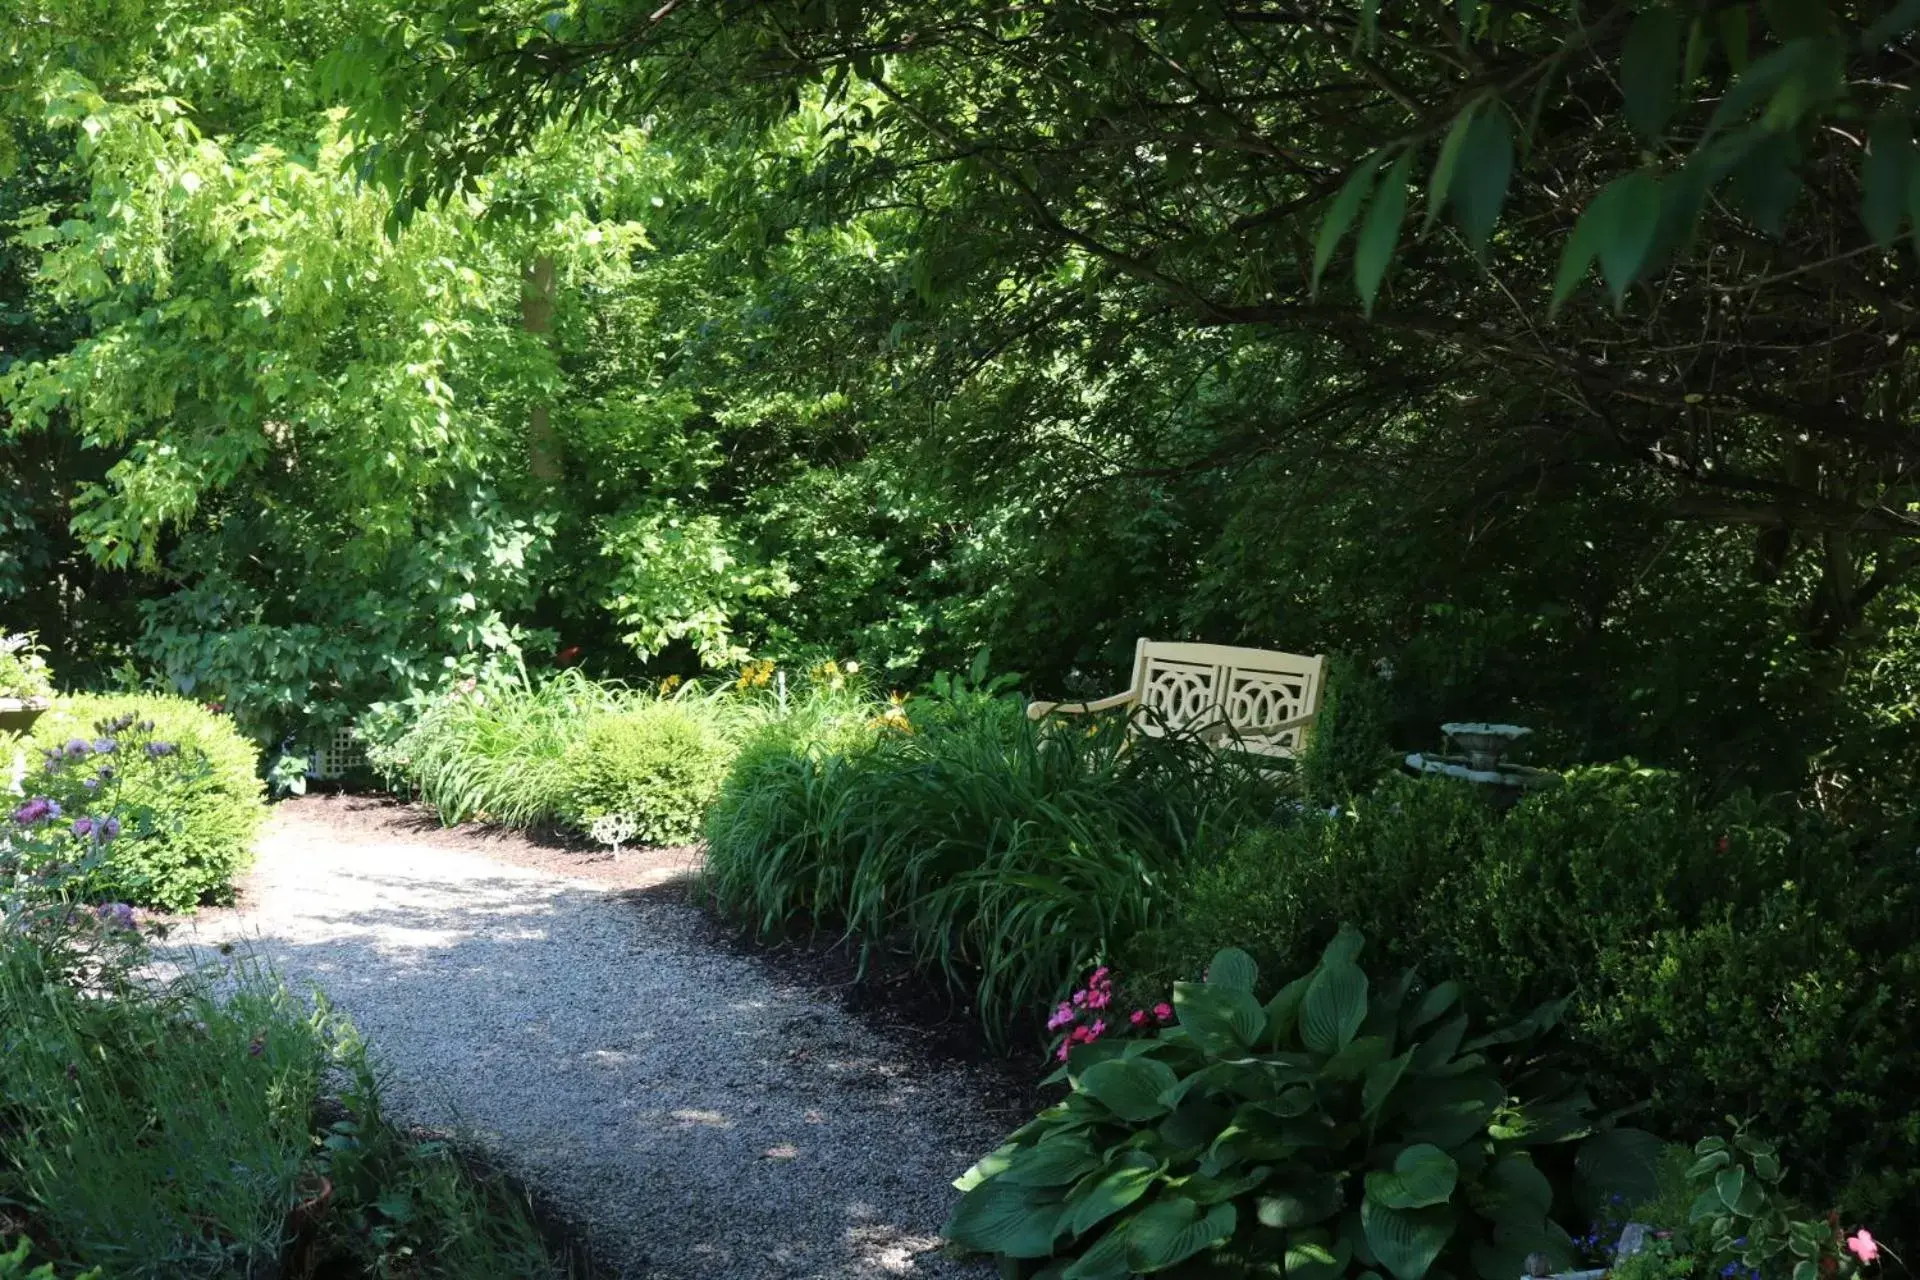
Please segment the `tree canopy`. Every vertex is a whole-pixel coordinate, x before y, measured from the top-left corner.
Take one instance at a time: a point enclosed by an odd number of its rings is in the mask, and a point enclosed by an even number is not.
[[[0,58],[11,99],[7,296],[34,318],[0,356],[10,464],[69,440],[73,545],[50,504],[21,516],[6,552],[118,574],[145,599],[129,652],[254,707],[280,733],[499,650],[581,645],[611,671],[724,665],[746,654],[856,653],[907,678],[983,644],[1049,687],[1097,683],[1142,631],[1344,652],[1391,669],[1406,725],[1448,714],[1532,716],[1574,757],[1637,754],[1790,785],[1863,780],[1911,739],[1914,705],[1915,407],[1908,351],[1920,169],[1913,156],[1913,4],[1090,3],[492,0],[200,8],[187,0],[43,1]],[[89,44],[103,21],[132,34]]]

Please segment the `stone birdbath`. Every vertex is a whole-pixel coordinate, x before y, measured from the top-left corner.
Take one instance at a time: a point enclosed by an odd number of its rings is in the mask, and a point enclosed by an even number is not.
[[[1530,728],[1511,724],[1472,722],[1450,722],[1440,726],[1442,733],[1457,751],[1450,754],[1412,753],[1405,758],[1406,767],[1418,773],[1446,776],[1497,789],[1508,802],[1516,800],[1523,791],[1550,784],[1559,778],[1554,772],[1504,762],[1504,757],[1518,740],[1531,734]]]

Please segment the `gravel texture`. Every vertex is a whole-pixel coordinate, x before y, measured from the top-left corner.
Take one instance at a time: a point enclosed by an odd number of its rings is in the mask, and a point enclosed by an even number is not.
[[[242,940],[293,984],[317,983],[369,1038],[395,1119],[468,1135],[585,1230],[596,1259],[617,1275],[633,1277],[931,1277],[987,1274],[944,1255],[936,1233],[955,1196],[949,1183],[1007,1130],[1009,1118],[991,1079],[968,1065],[929,1062],[890,1037],[858,1023],[829,999],[751,957],[716,946],[702,913],[670,895],[616,894],[605,883],[459,848],[457,839],[389,823],[332,821],[324,801],[278,808],[237,910],[208,914],[175,930],[170,949]],[[684,874],[684,860],[640,871],[643,882]]]

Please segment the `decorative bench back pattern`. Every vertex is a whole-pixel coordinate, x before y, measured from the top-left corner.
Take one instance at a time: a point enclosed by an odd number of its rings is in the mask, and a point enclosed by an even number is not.
[[[1152,735],[1168,727],[1191,729],[1230,726],[1242,749],[1258,754],[1289,757],[1299,750],[1321,701],[1324,658],[1229,646],[1141,640],[1137,647],[1132,689],[1140,704],[1153,713],[1140,720],[1139,731]]]

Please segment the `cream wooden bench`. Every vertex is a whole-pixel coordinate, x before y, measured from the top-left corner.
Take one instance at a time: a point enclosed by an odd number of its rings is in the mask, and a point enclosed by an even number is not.
[[[1131,687],[1125,692],[1088,703],[1034,702],[1027,708],[1028,717],[1037,721],[1051,714],[1083,714],[1125,708],[1152,713],[1134,718],[1133,731],[1153,737],[1171,730],[1193,730],[1219,745],[1281,759],[1295,756],[1304,745],[1319,710],[1322,696],[1324,658],[1220,645],[1155,642],[1142,638],[1137,645]]]

